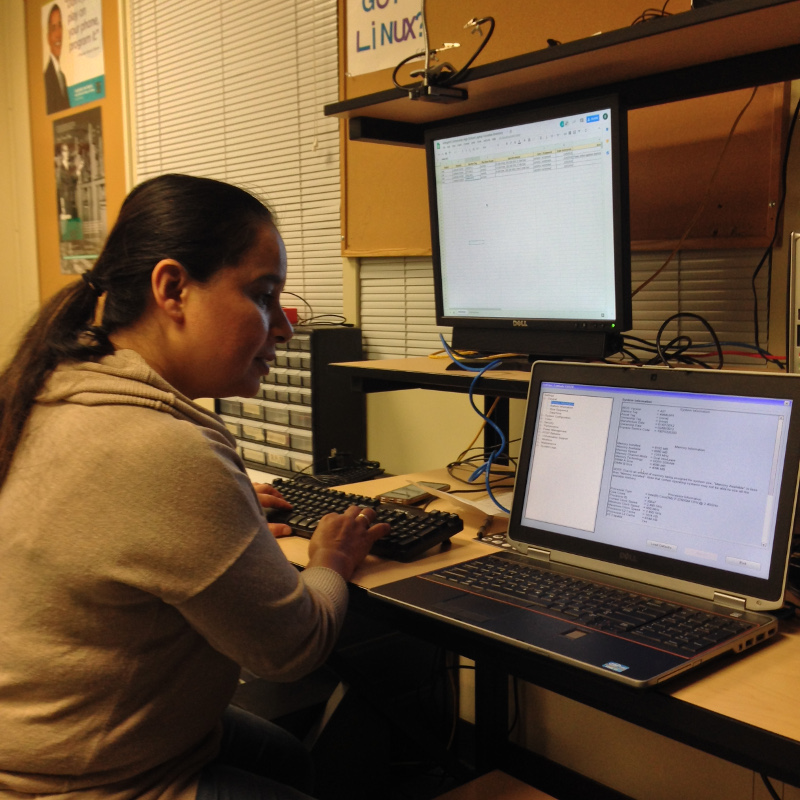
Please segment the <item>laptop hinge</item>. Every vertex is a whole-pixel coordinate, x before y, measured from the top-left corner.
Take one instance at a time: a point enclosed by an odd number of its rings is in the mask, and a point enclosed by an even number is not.
[[[715,592],[713,598],[713,603],[738,610],[745,611],[746,609],[746,600],[740,597],[729,595],[719,592]]]
[[[530,557],[537,559],[537,560],[550,561],[550,556],[551,554],[549,550],[539,548],[529,545],[523,545],[524,549],[519,548],[519,543],[516,543],[519,551]]]

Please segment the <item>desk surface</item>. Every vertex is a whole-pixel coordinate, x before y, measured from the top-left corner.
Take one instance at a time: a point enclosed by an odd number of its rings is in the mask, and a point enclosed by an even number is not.
[[[476,373],[459,369],[449,370],[450,358],[413,357],[411,358],[370,360],[338,363],[331,365],[350,375],[359,391],[368,392],[390,391],[407,388],[422,388],[467,393]],[[504,397],[526,398],[530,379],[530,373],[514,370],[492,370],[482,376],[475,390],[476,394]]]
[[[456,648],[462,642],[482,655],[489,654],[524,679],[749,768],[800,787],[800,683],[795,676],[800,664],[800,620],[781,623],[781,631],[776,638],[743,654],[719,659],[656,690],[636,692],[599,676],[590,675],[543,658],[502,647],[484,637],[455,633]],[[474,539],[476,529],[484,520],[483,512],[467,513],[444,500],[435,500],[431,507],[457,511],[465,521],[465,529],[453,538],[452,547],[405,565],[370,556],[352,579],[356,587],[370,588],[497,550]],[[443,469],[353,484],[349,489],[373,496],[412,480],[451,481]],[[448,625],[404,611],[409,632],[442,640]],[[292,562],[304,567],[307,557],[307,540],[291,537],[279,541],[284,552]],[[379,609],[389,605],[368,597],[361,598]],[[506,520],[496,519],[491,530],[503,530]],[[393,610],[392,619],[402,621],[403,615]]]
[[[426,357],[412,357],[396,359],[381,359],[335,363],[330,366],[349,375],[356,390],[368,393],[416,388],[465,393],[469,392],[476,373],[459,369],[449,370],[450,359]],[[493,370],[482,375],[473,391],[475,395],[527,399],[531,373],[514,370]],[[780,372],[779,366],[759,364],[731,364],[730,369],[750,372],[767,371]],[[679,365],[684,369],[702,369],[688,365]]]
[[[351,581],[354,585],[367,589],[372,588],[411,576],[458,563],[496,551],[496,547],[476,541],[475,532],[484,522],[486,516],[478,510],[471,514],[459,506],[442,499],[435,499],[427,508],[457,513],[464,521],[465,529],[451,538],[451,545],[448,549],[436,551],[409,564],[391,561],[370,555],[356,572]],[[452,479],[444,469],[427,472],[377,479],[347,486],[348,491],[370,496],[394,489],[416,480],[453,483]],[[288,537],[279,541],[286,556],[293,563],[303,567],[307,562],[307,540],[299,537]],[[487,532],[505,531],[506,523],[504,518],[496,518]]]

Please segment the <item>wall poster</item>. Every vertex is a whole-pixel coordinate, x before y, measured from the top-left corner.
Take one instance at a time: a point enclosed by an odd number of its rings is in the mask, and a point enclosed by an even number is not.
[[[102,29],[102,0],[58,0],[58,2],[47,2],[42,7],[43,71],[45,87],[46,109],[48,114],[79,106],[105,97],[104,55]]]
[[[105,240],[107,232],[104,153],[101,114],[101,109],[96,107],[53,121],[54,145],[54,164],[57,192],[59,235],[60,268],[61,274],[78,274],[91,269]]]
[[[348,76],[355,76],[395,66],[402,60],[418,52],[424,53],[422,14],[422,0],[347,0],[347,62],[346,71]]]

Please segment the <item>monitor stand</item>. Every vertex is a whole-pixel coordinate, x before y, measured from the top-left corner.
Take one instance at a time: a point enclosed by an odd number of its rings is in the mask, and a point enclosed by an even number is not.
[[[491,362],[493,353],[510,354],[505,356],[498,356],[499,363],[492,370],[512,370],[530,372],[533,364],[536,360],[558,361],[562,360],[585,361],[596,361],[620,351],[623,345],[622,335],[615,332],[592,330],[559,331],[555,330],[527,331],[520,329],[504,330],[453,328],[451,349],[456,356],[460,352],[479,353],[480,357],[470,356],[458,359],[467,366],[480,368]],[[460,370],[459,365],[449,364],[447,370]],[[533,351],[534,355],[524,355]]]

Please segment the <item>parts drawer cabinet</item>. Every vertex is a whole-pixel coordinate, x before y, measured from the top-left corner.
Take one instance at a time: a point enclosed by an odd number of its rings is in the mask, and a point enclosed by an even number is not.
[[[360,328],[334,326],[298,326],[290,342],[278,346],[275,361],[255,398],[234,397],[216,400],[215,409],[237,440],[237,448],[247,467],[283,476],[302,471],[317,474],[329,471],[329,459],[337,454],[358,460],[366,458],[366,407],[364,394],[351,389],[350,377],[330,368],[329,364],[344,361],[357,361],[363,359]]]

